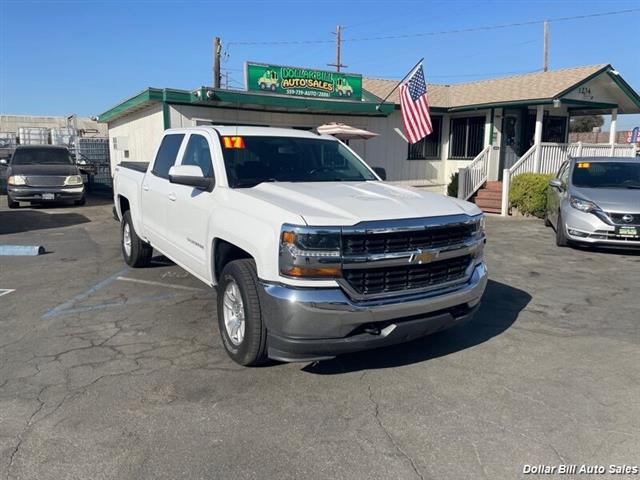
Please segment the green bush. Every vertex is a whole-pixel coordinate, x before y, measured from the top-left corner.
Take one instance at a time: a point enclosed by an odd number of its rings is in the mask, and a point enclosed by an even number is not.
[[[459,176],[458,172],[456,172],[452,174],[450,178],[450,182],[447,187],[447,195],[451,197],[457,197],[458,193],[458,180]]]
[[[546,204],[546,194],[549,181],[554,175],[529,173],[525,173],[512,177],[509,194],[509,201],[511,206],[517,208],[520,213],[527,215],[533,215],[542,219],[544,215]]]

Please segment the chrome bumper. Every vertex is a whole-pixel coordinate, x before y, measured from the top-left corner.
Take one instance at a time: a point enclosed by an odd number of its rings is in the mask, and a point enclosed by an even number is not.
[[[339,288],[310,289],[306,288],[295,288],[278,284],[262,283],[259,291],[262,308],[268,332],[269,356],[277,360],[294,361],[305,361],[331,358],[339,354],[385,346],[412,340],[461,323],[469,318],[478,306],[487,283],[487,271],[484,263],[478,263],[466,284],[431,291],[368,301],[353,301]]]

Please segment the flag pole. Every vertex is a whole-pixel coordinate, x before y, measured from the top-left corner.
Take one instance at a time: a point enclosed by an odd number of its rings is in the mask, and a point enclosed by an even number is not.
[[[376,107],[376,111],[380,111],[380,108],[391,95],[419,66],[423,63],[424,59],[425,58],[421,58],[411,70],[405,75],[387,95]]]

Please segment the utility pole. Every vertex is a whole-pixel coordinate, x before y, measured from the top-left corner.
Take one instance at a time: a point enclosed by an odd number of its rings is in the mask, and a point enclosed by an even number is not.
[[[544,26],[543,57],[543,70],[544,72],[548,71],[548,40],[549,28],[549,24],[548,20],[544,20]]]
[[[221,81],[220,65],[221,49],[221,44],[220,37],[215,36],[213,44],[213,87],[219,90]]]
[[[347,65],[341,64],[341,26],[337,25],[335,34],[336,36],[336,61],[332,64],[328,64],[328,66],[332,66],[336,67],[336,72],[340,72],[341,67],[347,67]]]

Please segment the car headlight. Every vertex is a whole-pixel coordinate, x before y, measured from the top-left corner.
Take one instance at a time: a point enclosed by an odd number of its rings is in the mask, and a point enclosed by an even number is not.
[[[83,183],[82,177],[79,175],[74,175],[70,176],[67,176],[65,181],[65,185],[82,185]]]
[[[22,175],[13,175],[8,177],[7,181],[8,185],[13,185],[18,186],[25,185],[27,184],[26,179],[26,177]]]
[[[576,197],[571,196],[570,201],[570,205],[574,208],[583,212],[587,212],[587,213],[595,211],[600,211],[600,208],[593,202]]]
[[[286,224],[282,226],[279,259],[280,274],[290,277],[301,278],[335,278],[341,276],[341,232],[339,228],[321,227],[305,227]]]

